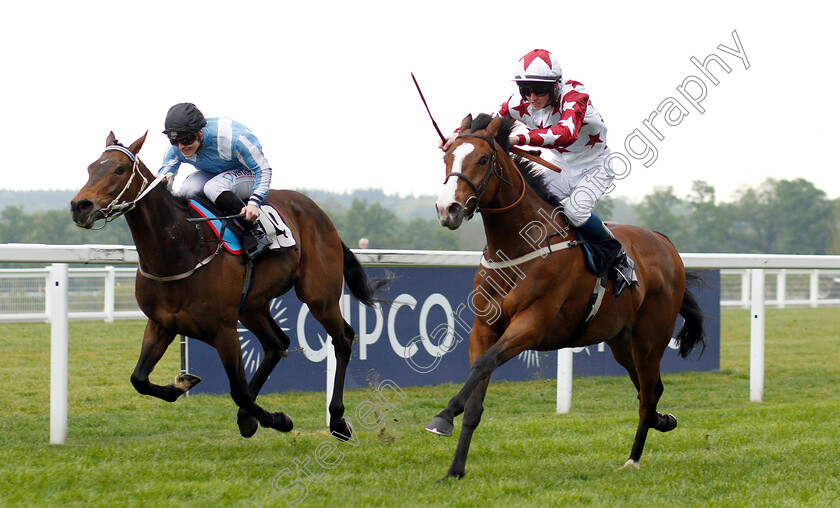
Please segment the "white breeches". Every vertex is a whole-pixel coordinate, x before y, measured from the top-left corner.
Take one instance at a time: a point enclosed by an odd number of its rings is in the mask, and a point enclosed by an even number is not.
[[[202,171],[197,171],[187,177],[179,190],[180,196],[190,197],[202,194],[214,202],[223,191],[231,191],[238,197],[246,202],[253,192],[256,178],[252,171],[245,169],[227,171],[216,175]]]
[[[583,225],[589,218],[598,201],[607,190],[611,189],[613,180],[615,176],[613,172],[604,169],[602,162],[606,159],[606,155],[595,162],[591,163],[592,167],[576,171],[560,160],[547,159],[565,170],[560,173],[543,168],[538,172],[544,179],[551,193],[561,199],[570,198],[566,201],[564,212],[571,224],[576,227]],[[543,158],[551,152],[543,151]]]

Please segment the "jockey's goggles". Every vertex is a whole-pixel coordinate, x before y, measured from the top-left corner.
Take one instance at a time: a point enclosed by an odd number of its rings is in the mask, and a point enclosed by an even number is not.
[[[173,146],[177,146],[178,144],[187,145],[194,143],[197,138],[198,132],[180,133],[173,131],[169,131],[168,135],[170,142]]]
[[[532,93],[538,96],[544,96],[550,93],[555,83],[550,82],[548,83],[526,83],[519,85],[520,91],[523,96],[526,97],[530,96]]]

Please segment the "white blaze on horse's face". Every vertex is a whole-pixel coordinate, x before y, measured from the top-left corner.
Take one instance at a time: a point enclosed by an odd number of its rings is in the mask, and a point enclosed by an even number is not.
[[[436,205],[437,214],[440,221],[441,225],[454,229],[459,226],[463,217],[463,205],[459,203],[456,198],[456,194],[459,178],[455,177],[449,179],[444,185],[439,195]],[[472,143],[463,143],[455,148],[452,153],[453,159],[450,174],[455,173],[462,173],[462,166],[465,159],[468,155],[474,151],[475,147]],[[450,210],[453,209],[458,209],[458,213],[454,217]]]

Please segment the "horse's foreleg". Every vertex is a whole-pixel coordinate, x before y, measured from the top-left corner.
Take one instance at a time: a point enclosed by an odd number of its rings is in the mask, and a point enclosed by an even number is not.
[[[181,395],[187,391],[200,381],[198,377],[190,375],[179,375],[172,384],[165,386],[155,385],[149,381],[149,376],[175,337],[175,332],[165,329],[153,320],[148,320],[143,339],[141,353],[134,371],[131,376],[131,383],[139,393],[154,396],[169,402],[173,402]]]
[[[455,455],[452,463],[446,477],[462,478],[465,474],[465,466],[472,435],[480,422],[483,411],[483,403],[490,380],[489,377],[481,380],[468,399],[465,409],[461,432]]]
[[[265,312],[253,317],[244,315],[240,317],[240,321],[255,334],[262,346],[264,355],[262,360],[248,386],[249,393],[255,401],[264,384],[290,344],[290,339],[282,330],[273,319],[266,308]],[[237,415],[237,422],[242,436],[247,438],[253,436],[258,427],[258,422],[247,410],[240,408]]]
[[[219,355],[229,380],[231,391],[231,396],[238,407],[246,411],[255,417],[261,426],[285,432],[291,431],[293,427],[293,421],[284,413],[270,413],[255,403],[254,397],[250,392],[246,379],[242,362],[241,350],[235,328],[219,332],[213,344]]]
[[[450,400],[446,408],[434,418],[425,429],[430,432],[446,436],[451,436],[454,426],[454,417],[461,414],[464,410],[468,398],[481,381],[489,377],[496,368],[526,349],[525,344],[531,343],[523,334],[517,333],[512,325],[496,343],[480,355],[473,361],[468,378],[459,393]],[[470,347],[473,347],[474,337],[470,337]]]

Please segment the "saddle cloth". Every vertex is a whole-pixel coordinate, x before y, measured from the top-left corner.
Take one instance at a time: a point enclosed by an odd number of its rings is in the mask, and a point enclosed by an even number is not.
[[[280,213],[272,206],[263,203],[259,220],[271,242],[269,249],[282,252],[296,247],[296,243],[291,230],[285,223]],[[207,221],[215,235],[222,243],[225,249],[235,255],[243,254],[243,247],[240,239],[242,234],[246,234],[240,226],[229,227],[232,221],[227,221],[227,225],[223,226],[221,220],[215,219]],[[219,215],[212,206],[194,199],[189,199],[188,204],[196,213],[205,218],[211,218]]]

